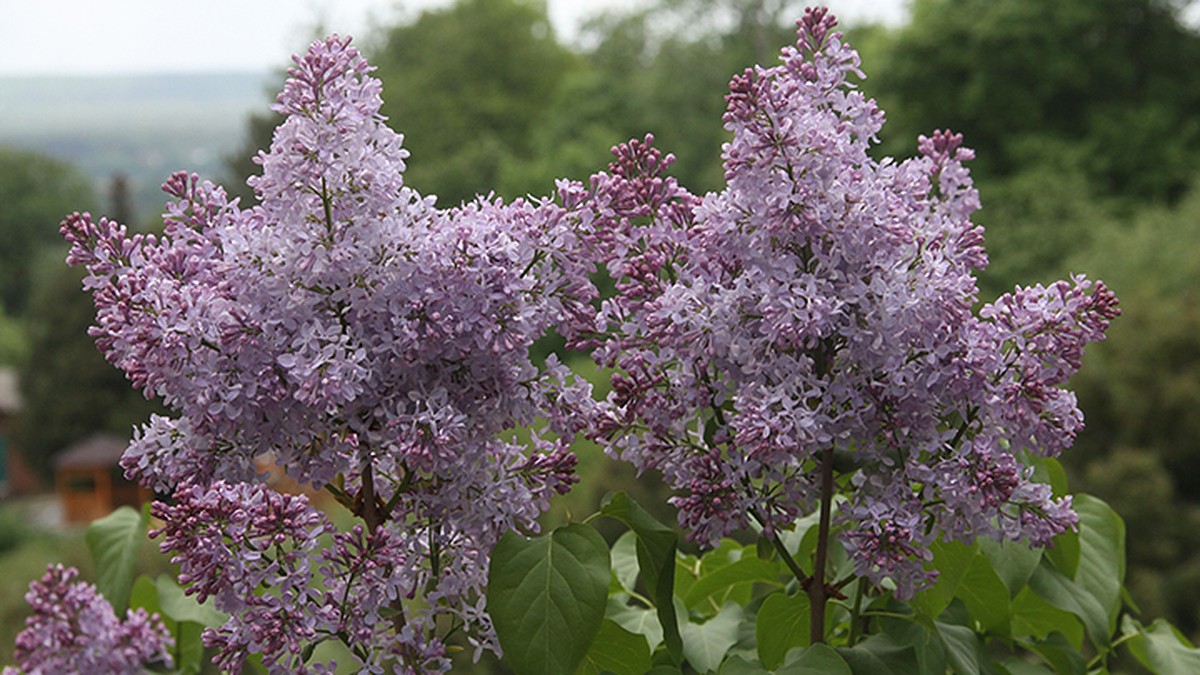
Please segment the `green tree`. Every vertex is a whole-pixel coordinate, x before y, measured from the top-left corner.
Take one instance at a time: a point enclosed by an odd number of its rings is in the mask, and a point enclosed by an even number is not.
[[[1010,174],[1025,165],[1018,147],[1028,138],[1052,138],[1079,144],[1085,155],[1084,166],[1100,191],[1139,200],[1178,199],[1186,189],[1189,173],[1200,165],[1200,67],[1200,34],[1179,22],[1179,3],[1157,0],[915,0],[911,23],[898,31],[876,69],[871,91],[879,96],[891,118],[885,139],[888,154],[911,154],[917,134],[944,127],[964,133],[968,145],[980,151],[976,169],[987,176]]]
[[[103,429],[128,438],[134,424],[145,421],[159,406],[131,387],[119,370],[107,363],[87,333],[96,318],[91,296],[82,289],[83,270],[63,265],[64,252],[60,246],[48,250],[40,257],[32,276],[32,298],[25,317],[29,340],[28,356],[20,372],[24,406],[20,416],[15,440],[33,467],[45,476],[49,475],[52,457],[73,443]],[[120,223],[134,222],[136,215],[131,211],[127,181],[115,175],[110,184],[110,217]]]
[[[406,177],[410,185],[426,194],[435,194],[443,205],[459,203],[498,185],[505,163],[526,161],[530,156],[532,130],[544,123],[547,108],[564,76],[577,64],[575,56],[556,41],[544,4],[519,0],[461,0],[448,8],[425,11],[412,23],[392,28],[378,52],[371,55],[385,90],[384,112],[393,128],[405,135],[405,143],[412,153]],[[508,198],[530,192],[547,193],[551,185],[514,183],[507,186]]]
[[[1200,457],[1200,418],[1193,413],[1200,407],[1200,289],[1200,189],[1196,189],[1176,207],[1146,210],[1130,225],[1102,227],[1091,244],[1073,258],[1073,266],[1105,280],[1120,298],[1123,316],[1113,324],[1107,340],[1090,351],[1088,367],[1079,377],[1079,395],[1088,413],[1088,427],[1080,441],[1097,453],[1116,446],[1151,449],[1159,453],[1181,497],[1200,503],[1200,474],[1193,470]]]
[[[89,181],[68,164],[37,153],[0,147],[0,304],[18,317],[26,309],[30,288],[31,263],[43,247],[59,243],[58,224],[66,213],[77,210],[87,210],[95,204],[95,197]]]
[[[612,12],[595,17],[585,26],[578,66],[568,70],[547,106],[543,123],[532,129],[532,158],[502,164],[500,185],[547,186],[558,177],[582,179],[611,160],[611,147],[649,132],[657,138],[656,145],[677,157],[671,174],[696,191],[718,190],[724,183],[720,153],[727,136],[721,122],[730,75],[758,62],[773,63],[778,45],[793,41],[792,21],[804,8],[791,0],[757,0],[748,3],[725,0],[664,0],[632,11]]]
[[[1130,220],[1094,221],[1092,241],[1071,256],[1070,266],[1105,280],[1120,298],[1123,314],[1112,326],[1107,340],[1089,349],[1084,369],[1072,380],[1088,422],[1073,451],[1064,457],[1087,490],[1112,502],[1129,521],[1130,586],[1146,614],[1165,613],[1181,628],[1195,636],[1200,627],[1200,477],[1194,469],[1200,458],[1200,421],[1194,413],[1200,405],[1200,257],[1200,185],[1173,207],[1146,208]]]

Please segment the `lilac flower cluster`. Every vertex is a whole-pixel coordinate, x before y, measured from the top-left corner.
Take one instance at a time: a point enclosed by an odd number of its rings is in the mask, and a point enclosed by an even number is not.
[[[362,662],[422,672],[447,668],[435,626],[463,632],[481,649],[498,650],[483,604],[488,552],[506,529],[532,530],[550,498],[573,485],[574,456],[566,449],[591,399],[590,388],[553,359],[540,368],[530,361],[529,346],[554,328],[568,336],[589,323],[595,291],[587,276],[593,270],[566,210],[548,201],[503,203],[488,197],[444,211],[403,184],[407,152],[380,114],[380,84],[349,40],[335,37],[314,44],[296,63],[274,109],[285,116],[268,151],[258,156],[263,175],[250,179],[262,205],[242,210],[221,188],[180,173],[163,187],[173,197],[162,236],[131,234],[121,224],[76,213],[61,228],[72,247],[68,262],[86,267],[98,314],[93,334],[106,357],[149,395],[160,396],[178,415],[155,417],[139,431],[121,462],[128,474],[161,492],[176,492],[177,506],[159,508],[165,549],[175,552],[191,592],[212,598],[234,618],[209,638],[223,647],[222,664],[232,666],[250,650],[278,656],[281,669],[299,669],[304,644],[327,631],[354,644]],[[278,497],[258,486],[256,459],[268,454],[292,479],[328,489],[361,518],[367,530],[339,534],[328,557],[314,558],[315,538],[331,529],[306,503]],[[500,440],[501,431],[542,418],[550,423],[525,444]],[[316,592],[314,570],[323,572],[325,593]],[[273,594],[254,592],[263,583]]]
[[[209,486],[185,485],[174,493],[174,504],[154,503],[151,513],[165,524],[150,535],[163,537],[162,548],[174,552],[173,562],[180,565],[179,581],[202,603],[211,597],[218,608],[231,614],[231,618],[218,629],[207,628],[204,638],[206,646],[219,648],[217,663],[228,672],[239,672],[250,645],[263,655],[263,665],[293,672],[304,671],[302,651],[333,623],[331,615],[337,608],[326,607],[314,583],[312,560],[318,548],[318,536],[332,529],[325,517],[311,509],[305,497],[279,494],[261,485],[218,483]]]
[[[838,466],[835,484],[846,493],[834,521],[861,577],[895,582],[897,596],[905,599],[932,577],[922,564],[938,535],[971,542],[977,536],[1030,540],[1040,545],[1077,522],[1068,500],[1031,481],[1030,454],[1054,455],[1070,444],[1083,421],[1072,394],[1061,387],[1077,368],[1085,344],[1102,339],[1109,321],[1118,314],[1112,292],[1081,277],[1047,287],[1020,288],[973,313],[979,295],[973,273],[987,265],[982,230],[969,219],[980,203],[964,163],[973,157],[958,135],[942,131],[920,139],[920,156],[906,161],[875,160],[867,153],[883,123],[883,113],[850,80],[860,76],[858,55],[841,41],[831,16],[816,8],[799,21],[798,40],[773,68],[753,68],[732,79],[724,125],[733,135],[723,152],[727,188],[702,198],[690,194],[664,173],[671,162],[646,140],[619,147],[609,172],[593,177],[589,185],[563,184],[559,195],[593,241],[593,252],[616,281],[617,296],[604,302],[595,334],[581,333],[576,344],[594,346],[600,362],[616,369],[611,396],[600,406],[591,434],[641,470],[656,469],[681,493],[675,500],[682,526],[705,545],[754,521],[769,534],[821,503],[822,471]]]
[[[153,665],[172,666],[171,649],[173,641],[158,615],[149,615],[144,609],[128,610],[124,621],[117,617],[111,604],[99,594],[94,585],[77,580],[77,569],[51,565],[40,580],[32,582],[25,598],[33,612],[17,637],[14,657],[18,667],[5,667],[3,675],[46,675],[60,673],[104,673],[134,675]]]

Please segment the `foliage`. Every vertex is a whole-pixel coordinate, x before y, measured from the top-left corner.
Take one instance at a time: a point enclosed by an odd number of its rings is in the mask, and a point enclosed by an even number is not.
[[[29,355],[31,349],[24,323],[6,312],[0,309],[0,366],[19,366],[25,362]]]
[[[498,186],[511,198],[544,188],[542,183],[501,185],[508,165],[521,163],[530,156],[532,131],[545,121],[546,102],[552,99],[561,79],[572,70],[575,58],[555,40],[544,5],[523,0],[464,0],[441,10],[423,12],[414,23],[394,28],[374,57],[389,96],[381,109],[395,128],[404,130],[408,149],[427,160],[414,165],[408,176],[411,185],[425,194],[436,195],[443,206],[456,205]]]
[[[1195,170],[1200,127],[1193,113],[1200,105],[1200,72],[1191,65],[1200,62],[1200,36],[1179,21],[1174,3],[1158,0],[1082,0],[1058,1],[921,0],[913,5],[911,22],[897,33],[879,66],[873,91],[893,116],[885,151],[903,154],[916,132],[931,127],[960,130],[981,156],[979,172],[987,177],[1008,175],[1026,166],[1018,149],[1042,137],[1075,145],[1084,156],[1083,166],[1101,193],[1110,193],[1138,201],[1176,199],[1183,193],[1189,173]]]
[[[744,545],[728,538],[699,558],[658,547],[659,555],[633,556],[633,546],[655,541],[657,530],[635,527],[613,547],[605,629],[597,627],[589,655],[618,654],[605,667],[615,673],[643,673],[646,658],[667,672],[777,673],[836,672],[1083,672],[1111,662],[1120,644],[1134,644],[1133,655],[1154,672],[1177,672],[1169,664],[1200,657],[1200,652],[1164,625],[1148,629],[1129,617],[1122,619],[1121,581],[1123,577],[1124,531],[1119,517],[1100,500],[1080,496],[1080,530],[1061,535],[1055,542],[1066,554],[983,540],[975,544],[945,543],[936,546],[929,565],[941,573],[937,583],[904,603],[858,579],[845,586],[846,595],[835,601],[819,643],[809,640],[807,595],[796,584],[787,558],[808,562],[812,555],[818,519],[801,520],[783,548]],[[674,563],[666,594],[646,594],[643,589],[659,585],[646,570],[660,568],[662,559]],[[530,642],[538,630],[536,622],[504,627],[511,640]],[[854,578],[852,561],[840,548],[832,557],[839,577]],[[545,546],[530,542],[521,550],[525,566],[537,565],[526,552],[542,550],[547,565],[552,558]],[[661,623],[654,612],[668,603],[679,616],[677,626]],[[506,566],[518,562],[509,550],[497,550],[495,565]],[[583,602],[565,586],[557,596],[560,603]],[[1154,657],[1140,646],[1159,639]],[[586,660],[579,672],[594,672]],[[594,559],[600,563],[607,552],[597,551]],[[683,647],[677,651],[669,647],[673,639]],[[513,668],[518,674],[540,670]],[[518,612],[507,605],[495,611]],[[629,504],[622,494],[612,498]]]
[[[95,198],[89,182],[69,165],[39,154],[0,147],[0,307],[17,315],[22,314],[29,299],[33,264],[44,247],[57,245],[56,225],[64,211],[70,208],[88,208]]]
[[[940,573],[937,583],[904,602],[860,579],[845,585],[844,595],[832,603],[822,643],[809,640],[807,596],[795,582],[787,558],[808,562],[813,554],[817,518],[802,518],[781,549],[727,539],[701,556],[676,551],[673,529],[651,519],[624,494],[613,494],[595,517],[619,519],[630,528],[609,550],[589,524],[568,525],[533,540],[509,533],[495,549],[490,593],[502,643],[519,646],[520,654],[505,662],[518,675],[547,672],[611,673],[848,673],[913,672],[1084,673],[1114,665],[1118,657],[1135,659],[1151,673],[1186,673],[1200,652],[1163,620],[1144,625],[1125,609],[1120,588],[1124,573],[1124,528],[1120,518],[1099,499],[1079,495],[1080,529],[1063,534],[1045,551],[984,540],[972,545],[945,542],[935,546],[928,566]],[[119,595],[104,594],[109,602],[156,614],[171,636],[176,673],[200,672],[205,654],[199,639],[202,627],[220,625],[228,617],[188,596],[170,577],[139,577]],[[92,535],[92,554],[101,577],[132,577],[137,537]],[[127,507],[93,526],[93,531],[125,530],[123,523],[139,523],[139,515]],[[853,563],[839,546],[831,557],[838,576],[853,576]],[[502,602],[510,590],[532,594],[521,602]],[[1053,460],[1043,460],[1040,471],[1061,475]],[[581,621],[575,614],[587,613],[604,620]],[[262,672],[252,662],[248,672]]]
[[[1086,488],[1110,501],[1131,520],[1131,580],[1137,600],[1148,611],[1166,614],[1189,634],[1200,628],[1200,574],[1200,544],[1195,523],[1200,522],[1200,486],[1192,470],[1198,457],[1196,439],[1200,429],[1190,411],[1200,403],[1200,347],[1197,343],[1196,289],[1200,281],[1195,244],[1200,220],[1200,200],[1194,190],[1175,207],[1145,210],[1130,222],[1099,229],[1091,245],[1077,252],[1073,260],[1103,274],[1125,301],[1126,312],[1105,343],[1092,350],[1088,365],[1075,380],[1081,403],[1088,411],[1088,428],[1079,438],[1080,453],[1071,461]]]
[[[82,274],[61,264],[62,251],[56,251],[39,262],[33,282],[33,292],[25,321],[30,347],[20,371],[24,407],[19,416],[15,439],[31,466],[48,478],[53,456],[101,428],[127,438],[134,424],[143,420],[158,407],[132,388],[123,375],[107,364],[86,334],[95,314],[89,294],[80,290]]]

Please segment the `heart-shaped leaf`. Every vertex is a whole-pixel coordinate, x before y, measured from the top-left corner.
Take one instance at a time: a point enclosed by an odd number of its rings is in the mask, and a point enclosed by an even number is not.
[[[512,532],[504,534],[493,550],[489,574],[488,607],[507,664],[517,675],[574,672],[587,653],[600,628],[604,615],[611,571],[608,547],[602,537],[590,526],[572,524],[557,529],[548,535],[529,539]]]
[[[92,523],[86,534],[86,541],[95,564],[97,588],[109,601],[118,615],[123,615],[128,606],[135,571],[134,564],[138,551],[147,538],[148,510],[139,511],[124,505],[107,516]]]

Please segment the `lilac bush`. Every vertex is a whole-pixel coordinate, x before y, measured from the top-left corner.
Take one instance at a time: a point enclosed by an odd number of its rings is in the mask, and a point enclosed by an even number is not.
[[[121,463],[146,486],[175,495],[175,506],[158,506],[164,550],[173,552],[190,590],[233,616],[227,624],[206,634],[207,644],[221,647],[220,664],[234,669],[251,650],[279,671],[302,672],[308,644],[339,638],[371,669],[394,662],[399,670],[445,670],[442,635],[461,630],[478,649],[496,649],[484,603],[488,553],[501,533],[513,528],[532,532],[551,495],[567,491],[576,479],[568,441],[581,424],[575,409],[590,399],[590,390],[553,358],[539,368],[528,357],[531,343],[557,326],[568,335],[595,295],[563,209],[542,201],[503,204],[489,197],[445,211],[403,184],[407,151],[379,114],[380,84],[349,40],[335,37],[315,44],[296,63],[274,109],[285,116],[268,151],[259,155],[263,175],[251,179],[262,205],[243,210],[218,187],[178,173],[163,187],[173,198],[162,237],[130,233],[119,223],[75,213],[61,227],[72,247],[68,262],[86,266],[98,313],[93,334],[106,357],[150,396],[160,396],[178,415],[154,418],[138,432]],[[332,550],[319,551],[317,538],[333,529],[305,500],[279,496],[262,487],[257,461],[266,455],[297,481],[330,490],[360,518],[365,528],[335,536]],[[527,443],[501,439],[502,431],[548,419]]]
[[[607,550],[579,525],[534,542],[501,537],[533,532],[550,499],[576,483],[570,441],[582,432],[641,470],[658,470],[674,489],[681,529],[704,547],[751,526],[773,545],[810,598],[812,644],[825,640],[824,607],[854,580],[906,601],[934,581],[933,543],[989,538],[1044,545],[1079,523],[1070,498],[1035,480],[1034,461],[1069,448],[1083,420],[1066,382],[1118,312],[1112,292],[1084,277],[1016,290],[980,308],[974,273],[987,266],[982,230],[970,220],[981,203],[964,164],[974,156],[958,135],[942,130],[920,139],[918,157],[900,162],[870,156],[884,114],[854,87],[860,63],[821,8],[799,21],[798,40],[773,68],[757,67],[733,78],[724,123],[732,137],[723,150],[727,188],[694,196],[667,174],[672,161],[647,138],[619,146],[610,169],[585,183],[561,181],[555,199],[502,201],[489,196],[445,211],[404,184],[407,151],[380,115],[380,84],[347,38],[317,42],[296,63],[275,108],[284,118],[252,184],[262,205],[243,209],[216,186],[179,173],[163,186],[172,197],[162,236],[131,234],[122,224],[75,213],[61,227],[98,307],[93,334],[109,361],[176,413],[153,418],[137,433],[121,462],[128,474],[172,499],[154,506],[162,549],[172,554],[187,592],[230,615],[203,635],[222,669],[238,672],[252,653],[272,672],[333,672],[312,650],[323,641],[341,641],[364,672],[446,672],[449,634],[460,634],[478,654],[501,651],[487,603],[491,553],[510,552],[494,582],[504,598],[532,598],[549,617],[576,579],[600,599],[588,607],[589,628],[526,621],[526,607],[489,608],[517,631],[505,647],[535,639],[553,652],[555,628],[594,636],[604,619]],[[636,531],[637,555],[670,657],[682,663],[672,587],[674,536],[626,501],[604,507]],[[529,347],[552,331],[614,370],[611,394],[602,402],[554,356],[535,364]],[[275,493],[259,470],[269,460],[298,482],[328,491],[358,519],[340,530],[305,497]],[[819,537],[811,560],[796,560],[779,534],[815,511]],[[853,574],[829,580],[834,535],[853,561]],[[600,267],[615,281],[615,293],[602,301],[590,277]],[[522,672],[536,672],[544,654],[522,652]],[[137,654],[158,654],[152,634]]]
[[[975,312],[978,295],[974,273],[987,265],[982,229],[969,220],[981,203],[964,164],[973,157],[958,135],[940,131],[919,140],[920,156],[900,163],[868,154],[884,121],[883,112],[851,83],[860,73],[858,55],[841,41],[831,16],[816,8],[799,21],[798,44],[783,51],[779,66],[750,69],[732,80],[724,122],[733,138],[723,147],[726,189],[701,197],[690,194],[665,173],[672,160],[653,147],[651,138],[620,147],[608,173],[562,189],[616,285],[616,296],[603,302],[597,332],[579,338],[618,374],[589,434],[639,470],[657,470],[680,493],[674,499],[682,529],[706,547],[738,529],[757,526],[769,537],[818,508],[854,559],[856,573],[876,584],[890,578],[898,598],[908,598],[934,578],[925,564],[933,540],[1026,539],[1039,547],[1077,523],[1069,497],[1053,497],[1049,486],[1034,482],[1027,457],[1057,454],[1072,442],[1083,421],[1073,395],[1061,387],[1077,368],[1085,344],[1100,339],[1117,310],[1115,297],[1103,284],[1077,277],[1045,287],[1020,288]],[[826,558],[819,548],[812,573],[820,587]]]
[[[96,673],[137,675],[152,665],[172,666],[170,651],[173,641],[158,615],[149,615],[144,609],[128,610],[124,621],[117,617],[111,604],[100,595],[94,585],[77,580],[78,570],[52,564],[40,580],[32,582],[25,598],[33,611],[16,639],[14,658],[18,666],[4,668],[5,675],[47,675],[59,673]]]

